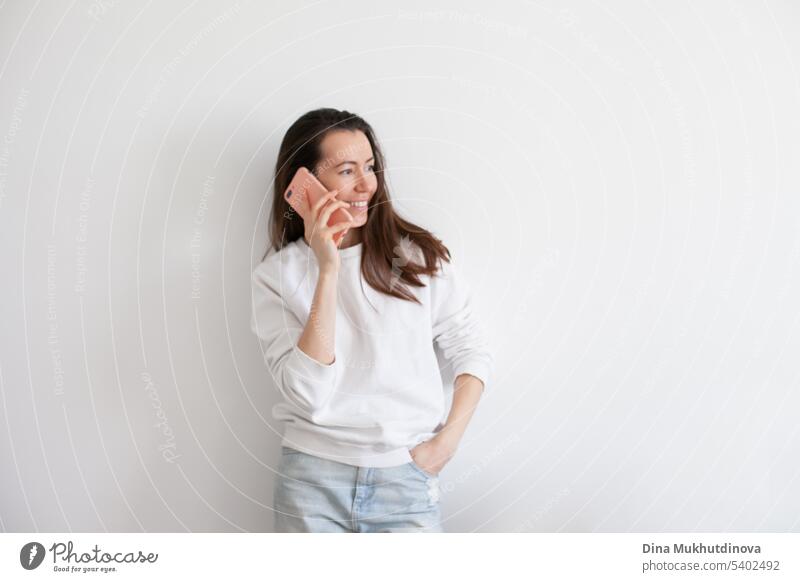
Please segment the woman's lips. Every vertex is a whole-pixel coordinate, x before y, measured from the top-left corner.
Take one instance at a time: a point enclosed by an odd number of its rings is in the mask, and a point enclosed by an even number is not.
[[[356,215],[362,214],[366,212],[368,208],[368,201],[362,201],[357,205],[353,203],[356,201],[350,201],[347,209],[351,214]]]

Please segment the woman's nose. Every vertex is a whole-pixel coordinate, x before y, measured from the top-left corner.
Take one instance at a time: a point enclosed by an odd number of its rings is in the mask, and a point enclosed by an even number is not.
[[[361,191],[365,190],[367,186],[366,180],[366,176],[364,173],[360,173],[355,177],[354,189]]]

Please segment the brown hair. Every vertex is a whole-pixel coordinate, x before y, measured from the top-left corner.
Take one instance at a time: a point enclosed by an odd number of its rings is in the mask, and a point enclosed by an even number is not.
[[[285,200],[283,194],[295,173],[302,166],[314,172],[321,157],[320,145],[327,132],[343,130],[363,132],[369,141],[374,154],[374,169],[377,179],[377,189],[371,201],[366,222],[361,228],[363,251],[361,255],[361,270],[364,280],[377,291],[394,297],[419,303],[418,299],[406,286],[424,287],[419,275],[433,276],[438,268],[437,260],[450,261],[450,252],[439,239],[427,230],[400,217],[394,210],[385,181],[385,164],[383,155],[372,128],[364,119],[352,113],[329,108],[322,108],[308,112],[295,121],[285,134],[278,153],[274,181],[274,195],[269,224],[269,233],[272,247],[276,252],[304,235],[304,223]],[[411,261],[409,255],[410,245],[406,243],[412,243],[421,251],[424,264]]]

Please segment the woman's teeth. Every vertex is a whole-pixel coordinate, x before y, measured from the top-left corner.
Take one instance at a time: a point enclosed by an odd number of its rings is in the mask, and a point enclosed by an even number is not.
[[[355,201],[350,203],[350,207],[354,212],[358,213],[362,213],[366,211],[367,207],[368,201]]]

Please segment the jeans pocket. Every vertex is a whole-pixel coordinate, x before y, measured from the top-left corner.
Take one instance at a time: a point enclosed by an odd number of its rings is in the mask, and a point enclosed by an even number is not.
[[[411,467],[422,475],[427,478],[438,478],[439,474],[433,474],[428,472],[419,466],[413,459],[409,464]]]

